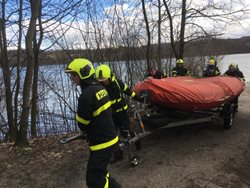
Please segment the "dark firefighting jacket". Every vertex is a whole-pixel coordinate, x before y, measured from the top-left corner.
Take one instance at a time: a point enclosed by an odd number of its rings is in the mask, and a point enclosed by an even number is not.
[[[79,128],[85,133],[86,133],[90,148],[93,151],[103,149],[111,146],[115,144],[118,140],[116,130],[112,118],[111,103],[109,99],[108,94],[105,88],[98,82],[94,79],[90,79],[90,81],[88,82],[81,80],[81,86],[82,92],[78,100],[78,108],[76,116],[76,119],[78,123]]]
[[[203,77],[208,77],[219,76],[220,74],[220,72],[217,66],[213,65],[208,65],[207,67],[203,72]]]
[[[128,88],[127,84],[123,83],[121,80],[114,77],[110,80],[110,81],[109,85],[104,87],[107,89],[112,106],[112,109],[113,113],[121,112],[122,111],[127,109],[128,107],[128,106],[124,97],[123,98],[123,93],[130,97],[134,98],[134,99],[139,101],[140,99],[140,97],[135,94],[137,93],[133,92],[130,88]]]
[[[245,81],[243,73],[238,69],[237,69],[233,71],[228,70],[223,74],[225,75],[235,77],[237,77],[243,79]]]
[[[181,76],[190,76],[190,72],[184,67],[176,67],[172,69],[172,77]]]

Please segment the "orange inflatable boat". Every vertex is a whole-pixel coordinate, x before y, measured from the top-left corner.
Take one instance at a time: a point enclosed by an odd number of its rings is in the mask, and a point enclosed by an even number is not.
[[[147,79],[140,83],[136,84],[133,90],[137,93],[141,93],[146,91],[150,93],[149,97],[149,101],[153,104],[170,108],[187,111],[205,110],[217,107],[229,101],[231,101],[236,97],[243,91],[245,87],[245,83],[241,80],[237,78],[233,77],[223,76],[219,76],[215,77],[204,78],[182,77],[175,77],[160,79],[155,79],[151,78]]]

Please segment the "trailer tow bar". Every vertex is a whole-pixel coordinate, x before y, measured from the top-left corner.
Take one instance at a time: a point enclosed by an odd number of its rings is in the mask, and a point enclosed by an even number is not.
[[[78,134],[65,138],[61,139],[60,142],[61,144],[65,144],[78,139],[86,139],[86,136],[84,134],[78,133]]]

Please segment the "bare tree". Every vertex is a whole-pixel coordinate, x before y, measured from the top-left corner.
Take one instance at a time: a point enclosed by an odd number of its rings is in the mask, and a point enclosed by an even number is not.
[[[27,136],[29,118],[31,117],[31,135],[32,137],[36,137],[36,125],[37,121],[36,120],[38,112],[37,102],[38,96],[37,94],[38,90],[39,57],[41,44],[43,40],[44,33],[49,27],[50,29],[53,25],[55,29],[58,22],[52,22],[51,20],[55,19],[60,22],[64,18],[72,13],[73,14],[74,8],[78,5],[80,1],[62,2],[56,3],[58,2],[54,2],[54,5],[58,5],[59,9],[50,10],[45,9],[46,4],[48,7],[51,2],[47,0],[44,7],[42,5],[42,1],[36,1],[30,0],[31,16],[30,22],[28,28],[25,40],[26,48],[26,52],[27,68],[24,82],[23,93],[22,114],[21,112],[20,124],[16,141],[16,145],[23,145],[28,143]],[[42,9],[47,10],[45,14],[42,15]],[[42,20],[42,16],[48,17],[43,22]],[[32,106],[31,116],[30,115],[30,109]],[[32,92],[32,97],[29,96]],[[42,27],[47,26],[48,27]]]
[[[21,75],[20,77],[21,67],[21,63],[22,39],[23,34],[22,36],[23,29],[22,25],[23,17],[23,0],[20,0],[19,3],[19,11],[18,28],[18,38],[17,51],[17,55],[16,72],[16,86],[14,100],[14,116],[15,132],[17,132],[18,128],[19,110],[19,101],[20,87]]]
[[[8,47],[6,35],[6,17],[5,13],[6,9],[5,10],[6,2],[7,1],[3,0],[1,2],[1,13],[2,13],[0,21],[0,49],[1,47],[0,54],[1,52],[0,64],[3,70],[3,74],[5,89],[6,105],[7,111],[7,115],[9,128],[8,132],[7,137],[6,139],[10,140],[14,140],[15,136],[15,129],[13,115],[12,101],[11,82],[11,74],[10,70],[8,54],[7,47]]]
[[[43,35],[42,20],[42,3],[40,0],[40,6],[38,16],[38,27],[39,29],[35,31],[33,38],[33,44],[34,62],[34,73],[33,77],[32,96],[32,100],[31,119],[31,136],[33,137],[37,137],[36,119],[38,111],[37,113],[37,111],[38,87],[38,81],[39,63],[39,55],[41,44],[43,39]],[[36,39],[38,36],[38,42],[37,39]]]
[[[196,6],[196,2],[192,0],[188,1],[182,0],[179,7],[179,4],[170,0],[163,0],[164,5],[168,16],[170,30],[169,31],[171,42],[172,49],[174,54],[176,58],[184,58],[185,52],[186,47],[192,45],[186,45],[190,42],[206,38],[212,38],[221,36],[226,26],[234,22],[241,20],[244,13],[247,9],[241,1],[237,1],[239,5],[242,5],[241,8],[235,8],[231,5],[236,2],[230,0],[226,1],[220,1],[216,2],[210,1],[203,1],[199,3],[199,6]],[[210,27],[207,27],[204,23],[210,24]]]

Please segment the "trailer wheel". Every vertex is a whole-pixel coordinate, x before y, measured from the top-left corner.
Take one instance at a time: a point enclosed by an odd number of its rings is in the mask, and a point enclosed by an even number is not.
[[[169,118],[165,116],[165,117],[163,116],[155,115],[150,117],[144,116],[143,115],[142,120],[145,125],[151,128],[155,128],[155,129],[165,125],[169,123]]]
[[[234,121],[235,111],[234,104],[226,104],[224,107],[224,128],[226,129],[230,129],[233,125]]]
[[[139,163],[139,157],[136,155],[134,155],[130,157],[129,162],[132,167],[134,167],[138,165]]]

